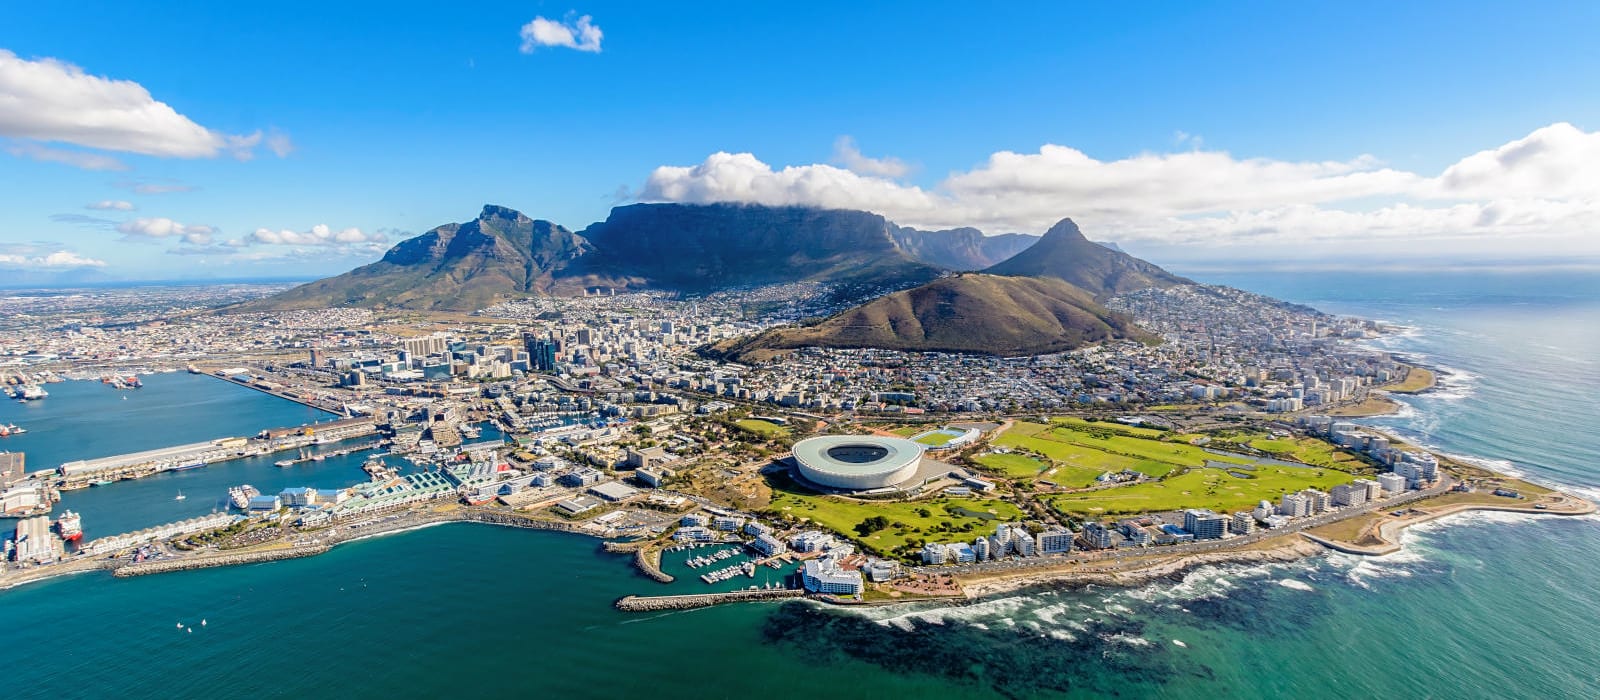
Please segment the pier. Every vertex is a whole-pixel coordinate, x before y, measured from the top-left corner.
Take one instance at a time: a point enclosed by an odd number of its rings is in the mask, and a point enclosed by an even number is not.
[[[321,424],[261,431],[265,438],[234,437],[93,459],[68,462],[58,468],[60,489],[69,490],[88,487],[96,482],[140,478],[164,471],[196,468],[243,457],[266,455],[277,452],[372,435],[378,431],[374,418],[355,418]]]

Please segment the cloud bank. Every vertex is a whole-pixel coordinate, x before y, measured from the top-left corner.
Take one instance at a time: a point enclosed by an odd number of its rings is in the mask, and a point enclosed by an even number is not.
[[[157,100],[140,83],[87,74],[78,66],[52,58],[26,60],[7,50],[0,49],[0,135],[29,141],[66,143],[96,149],[168,158],[209,158],[225,154],[248,160],[265,137],[261,131],[246,135],[233,135],[203,127],[165,103]],[[120,162],[110,157],[46,148],[33,143],[12,154],[93,169],[126,169]],[[288,152],[287,138],[275,132],[269,148],[279,154]]]
[[[1600,183],[1600,132],[1585,132],[1569,123],[1555,123],[1509,143],[1466,156],[1434,176],[1399,170],[1368,154],[1337,161],[1298,161],[1236,157],[1224,151],[1203,150],[1196,138],[1181,139],[1194,150],[1171,153],[1146,153],[1104,162],[1068,146],[1046,144],[1035,153],[996,152],[971,170],[952,173],[929,189],[895,180],[905,174],[900,160],[863,158],[847,138],[835,145],[835,165],[813,164],[775,168],[749,153],[713,153],[697,166],[661,166],[651,173],[639,197],[642,201],[753,203],[863,209],[878,212],[901,224],[934,228],[973,226],[990,233],[1016,231],[1039,232],[1066,215],[1075,218],[1093,237],[1140,245],[1140,250],[1164,249],[1187,257],[1257,255],[1361,254],[1360,245],[1395,251],[1436,252],[1447,243],[1449,252],[1490,256],[1515,254],[1535,245],[1540,251],[1600,255]]]
[[[539,16],[521,27],[520,33],[521,41],[519,51],[524,54],[531,54],[539,47],[564,47],[586,52],[600,53],[603,34],[601,28],[592,22],[590,15],[584,15],[573,21],[570,16],[566,21],[553,20]]]
[[[80,255],[74,252],[61,249],[50,250],[45,244],[7,244],[0,247],[0,268],[9,269],[44,270],[63,270],[77,268],[101,268],[107,266],[105,261]]]

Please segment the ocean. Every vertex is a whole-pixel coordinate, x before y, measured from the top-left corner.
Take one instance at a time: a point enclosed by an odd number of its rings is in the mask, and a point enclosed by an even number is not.
[[[1132,589],[1044,588],[963,604],[840,610],[802,603],[741,605],[663,614],[625,615],[609,607],[618,595],[682,589],[650,582],[587,537],[460,524],[376,537],[310,559],[119,580],[91,573],[0,592],[0,625],[12,643],[6,677],[9,697],[397,696],[738,698],[1235,697],[1596,697],[1600,689],[1600,518],[1471,513],[1408,530],[1404,552],[1376,559],[1332,554],[1283,565],[1206,567],[1183,578]],[[1202,275],[1194,276],[1344,313],[1386,320],[1408,329],[1376,343],[1444,371],[1439,390],[1405,399],[1401,415],[1371,421],[1438,449],[1591,496],[1600,495],[1600,366],[1600,275]],[[201,392],[239,402],[249,429],[284,423],[281,400],[212,380]],[[221,465],[197,471],[223,485],[277,474]],[[112,496],[135,482],[68,494],[108,498],[84,520],[113,518]],[[239,427],[207,429],[216,412],[189,416],[196,439],[238,433]],[[302,479],[333,486],[350,474],[333,465]],[[177,483],[156,480],[147,498],[168,500]]]

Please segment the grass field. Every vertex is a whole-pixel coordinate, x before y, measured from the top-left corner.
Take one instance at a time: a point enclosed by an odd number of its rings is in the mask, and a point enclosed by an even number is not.
[[[888,431],[901,437],[909,438],[912,436],[926,431],[927,427],[917,426],[908,426]]]
[[[960,435],[952,435],[942,431],[940,432],[932,432],[916,438],[915,442],[932,447],[939,447],[947,444]]]
[[[1263,437],[1249,440],[1248,446],[1284,460],[1293,461],[1320,467],[1326,467],[1348,471],[1357,471],[1370,468],[1360,458],[1338,449],[1334,445],[1314,438],[1300,437],[1281,438],[1275,439]]]
[[[1436,378],[1432,371],[1419,367],[1411,367],[1403,381],[1396,385],[1384,388],[1388,391],[1399,393],[1416,393],[1431,388],[1435,385]]]
[[[1255,478],[1240,479],[1218,469],[1195,469],[1160,482],[1149,482],[1126,487],[1081,494],[1066,494],[1050,498],[1051,504],[1064,513],[1092,517],[1171,511],[1189,508],[1208,508],[1222,513],[1249,509],[1262,499],[1275,501],[1283,494],[1307,488],[1325,489],[1354,480],[1350,474],[1334,470],[1279,467],[1263,465],[1250,472]]]
[[[882,554],[888,554],[906,545],[909,539],[948,541],[962,538],[953,533],[972,533],[991,534],[994,528],[987,524],[1022,520],[1022,511],[1015,505],[996,499],[941,498],[914,502],[858,502],[832,496],[804,493],[797,489],[775,486],[768,512],[807,519]],[[855,530],[856,525],[873,516],[882,516],[890,520],[891,526],[862,538]]]
[[[1032,478],[1037,476],[1048,468],[1048,464],[1028,456],[1014,453],[992,453],[976,457],[975,461],[987,468],[1001,473],[1011,478]]]
[[[1050,420],[1053,425],[1082,430],[1107,430],[1129,436],[1153,439],[1158,439],[1168,434],[1166,431],[1114,422],[1100,421],[1088,421],[1083,419],[1070,417],[1055,417]]]
[[[749,432],[757,434],[765,437],[772,437],[788,433],[788,431],[785,427],[768,421],[756,419],[743,419],[736,422],[739,427]]]

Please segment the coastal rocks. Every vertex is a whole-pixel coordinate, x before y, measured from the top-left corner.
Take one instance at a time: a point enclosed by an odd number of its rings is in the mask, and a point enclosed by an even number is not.
[[[660,569],[660,551],[655,549],[639,549],[635,551],[634,564],[644,575],[660,583],[672,583],[676,578]]]
[[[691,609],[711,606],[723,603],[777,600],[799,598],[805,595],[805,591],[793,589],[772,590],[764,589],[701,594],[666,596],[626,596],[617,600],[613,605],[617,609],[626,612],[641,612]]]
[[[130,577],[143,575],[254,563],[276,561],[312,556],[328,551],[329,547],[325,545],[318,545],[257,552],[204,557],[190,557],[146,562],[119,567],[113,570],[113,575],[117,577]]]

